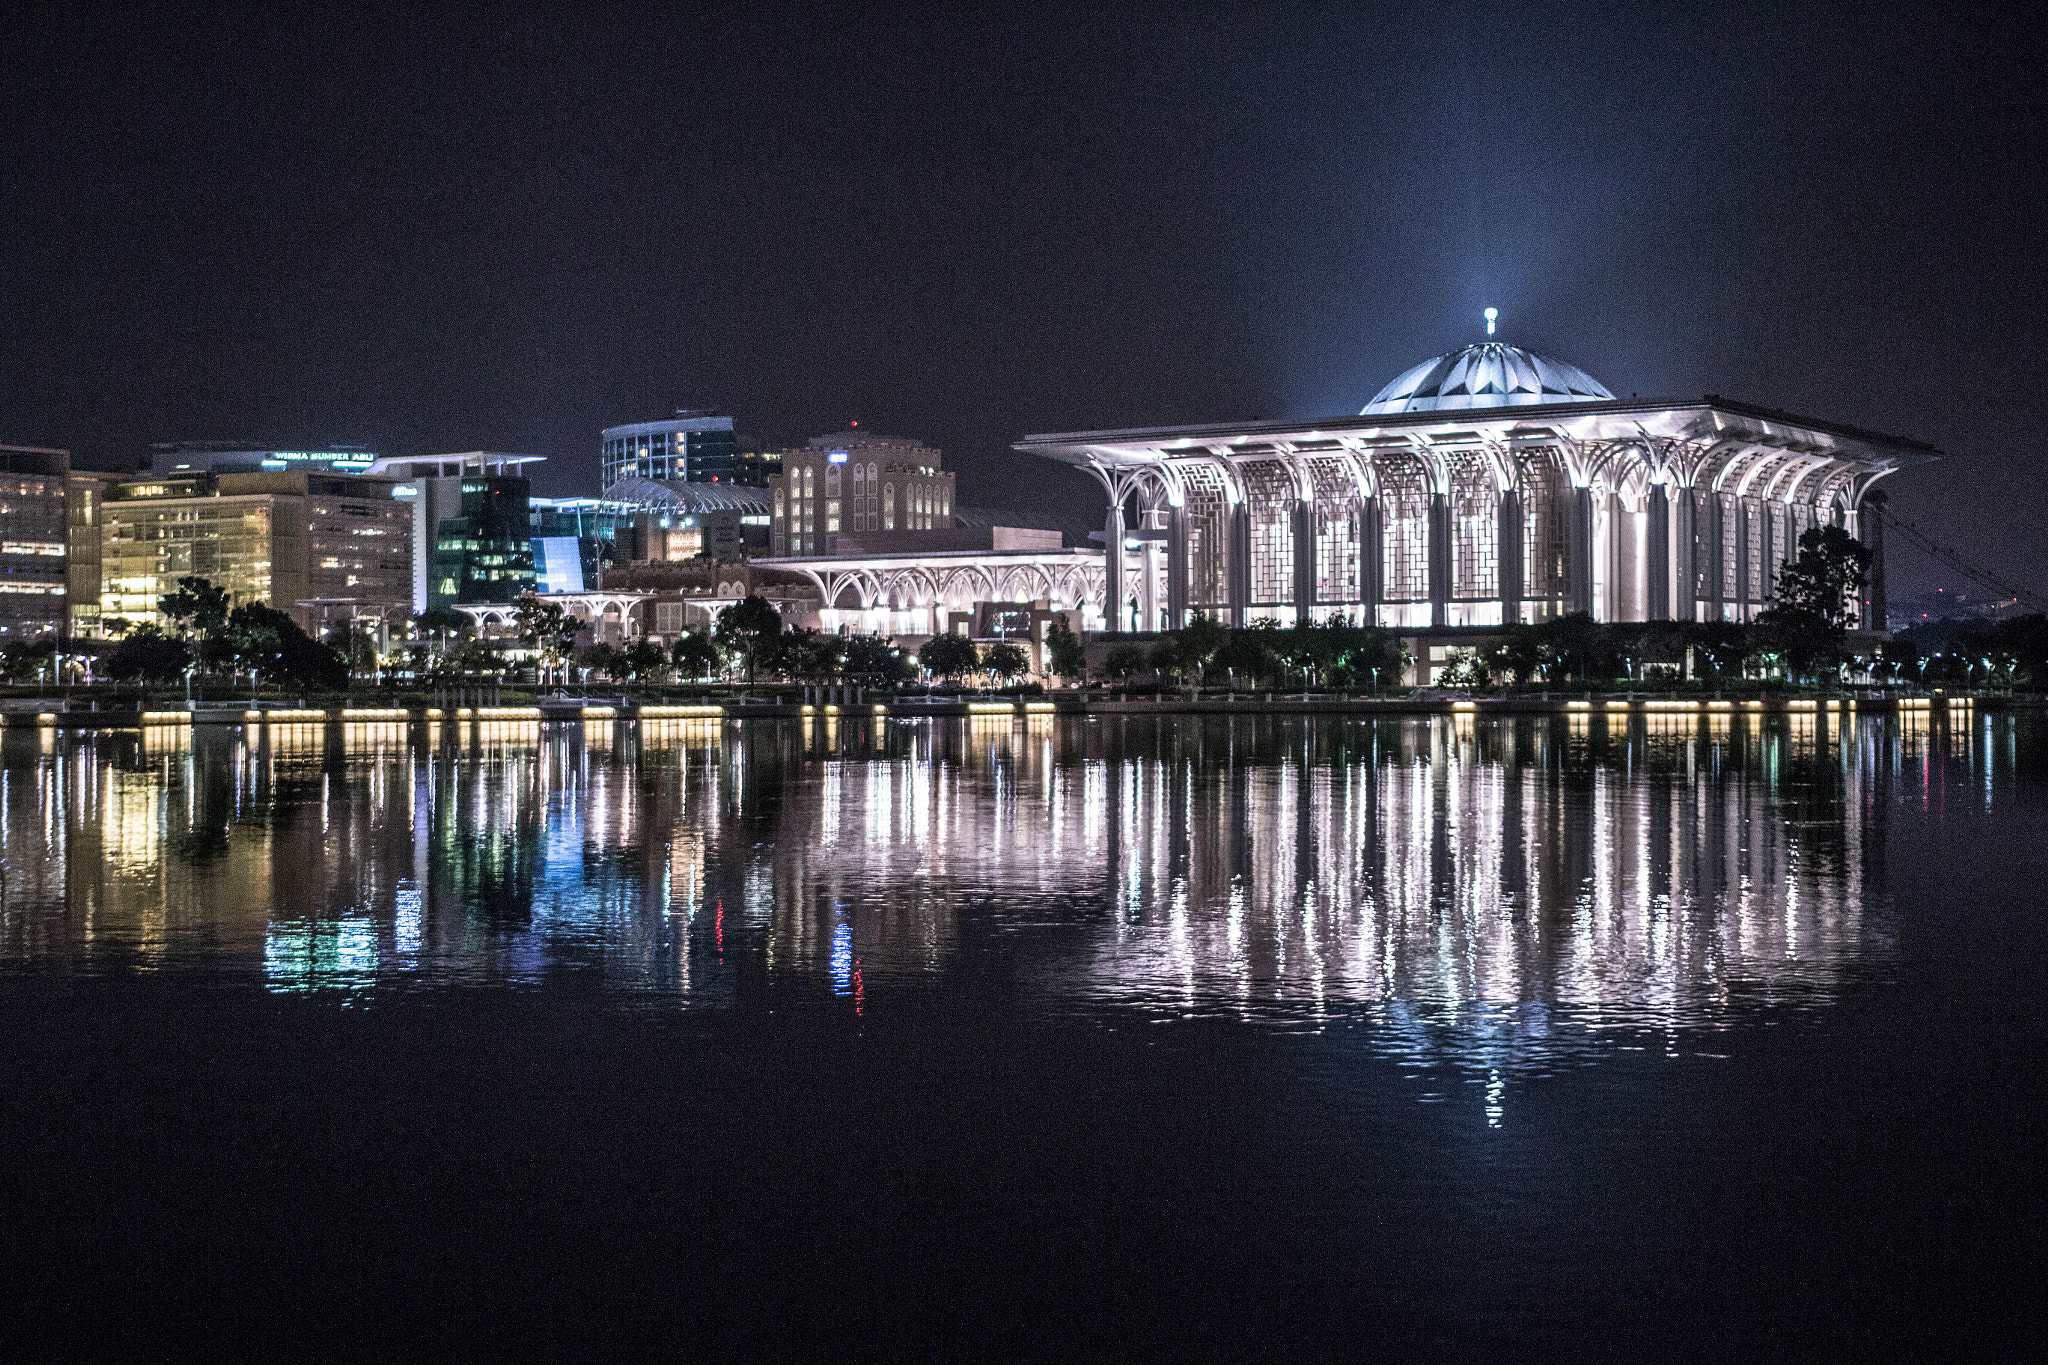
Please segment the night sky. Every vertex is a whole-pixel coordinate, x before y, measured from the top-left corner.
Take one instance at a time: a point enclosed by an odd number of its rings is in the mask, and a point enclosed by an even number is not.
[[[127,14],[81,5],[5,20],[4,178],[0,195],[0,441],[67,446],[83,465],[131,463],[152,441],[245,436],[286,445],[358,442],[387,455],[486,448],[545,455],[538,492],[595,492],[601,426],[715,406],[767,441],[798,440],[846,423],[937,443],[961,473],[961,499],[1096,518],[1101,500],[1081,477],[1008,452],[1017,436],[1045,430],[1351,412],[1407,364],[1478,338],[1482,306],[1502,309],[1504,337],[1580,365],[1620,394],[1724,395],[1936,442],[1948,460],[1894,482],[1894,507],[2024,585],[2048,588],[2044,495],[2042,35],[2032,12],[1701,6],[1660,16],[1629,5],[1044,8],[907,15],[764,6],[429,18],[414,9],[314,18],[212,7]],[[1955,583],[1895,544],[1897,587]]]

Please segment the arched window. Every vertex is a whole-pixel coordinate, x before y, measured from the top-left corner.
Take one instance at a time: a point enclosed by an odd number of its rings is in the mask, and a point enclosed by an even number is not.
[[[896,524],[895,487],[892,483],[884,486],[882,497],[882,505],[885,530],[895,530]]]

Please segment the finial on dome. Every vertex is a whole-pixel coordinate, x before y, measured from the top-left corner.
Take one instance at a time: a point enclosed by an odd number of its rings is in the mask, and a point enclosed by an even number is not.
[[[1483,310],[1486,323],[1486,333],[1490,337],[1495,334],[1498,315],[1498,310],[1494,307],[1488,307]]]

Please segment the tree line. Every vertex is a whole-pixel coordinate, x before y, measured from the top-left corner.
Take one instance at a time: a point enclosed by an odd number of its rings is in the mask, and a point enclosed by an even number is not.
[[[311,689],[334,690],[346,687],[351,674],[347,658],[332,646],[309,636],[289,614],[257,601],[231,605],[228,593],[200,575],[179,578],[177,592],[158,599],[158,610],[169,622],[168,629],[153,622],[135,624],[116,617],[103,624],[115,642],[101,657],[101,672],[114,680],[163,684],[173,683],[191,673],[229,676]]]

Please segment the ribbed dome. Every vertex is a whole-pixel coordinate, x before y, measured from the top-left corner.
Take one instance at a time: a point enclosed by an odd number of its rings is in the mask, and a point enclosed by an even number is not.
[[[1362,415],[1604,400],[1615,397],[1607,388],[1576,367],[1505,343],[1485,342],[1427,360],[1407,370],[1377,393],[1362,410]]]

